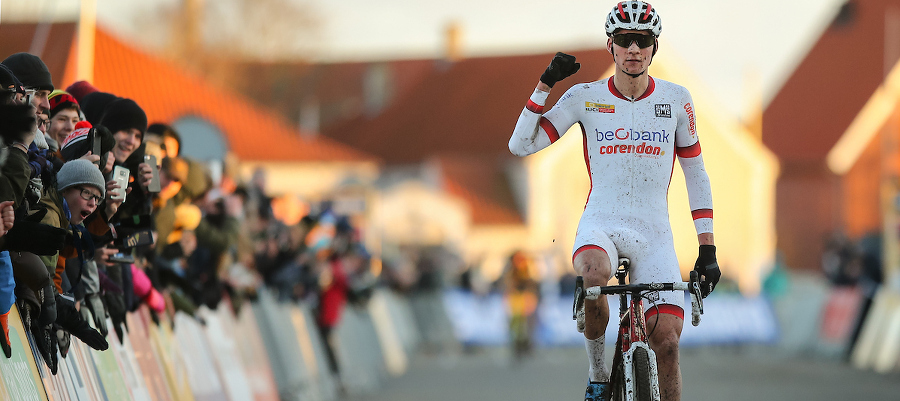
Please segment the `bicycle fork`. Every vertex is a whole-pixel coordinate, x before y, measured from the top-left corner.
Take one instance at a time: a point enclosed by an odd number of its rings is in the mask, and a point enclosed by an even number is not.
[[[660,394],[658,380],[658,370],[655,352],[650,347],[646,334],[642,303],[638,292],[631,294],[630,302],[626,293],[619,294],[619,325],[618,340],[621,345],[621,349],[617,350],[622,357],[622,367],[624,375],[625,393],[624,400],[630,401],[638,400],[638,391],[645,393],[649,390],[652,401],[660,401]],[[624,285],[630,261],[621,259],[615,275],[620,285]],[[645,386],[649,383],[649,389],[638,390],[637,386]]]

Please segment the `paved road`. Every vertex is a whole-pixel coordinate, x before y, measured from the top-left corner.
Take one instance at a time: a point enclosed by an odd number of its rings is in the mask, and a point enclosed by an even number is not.
[[[835,361],[782,356],[770,349],[719,348],[682,350],[682,367],[685,386],[683,400],[774,401],[838,400],[867,401],[900,401],[900,374],[882,375],[860,371]],[[460,400],[515,401],[581,400],[586,379],[586,360],[581,349],[539,350],[523,363],[512,365],[505,350],[490,349],[457,356],[417,356],[411,363],[409,372],[400,378],[389,378],[375,395],[351,397],[351,401],[455,401]]]

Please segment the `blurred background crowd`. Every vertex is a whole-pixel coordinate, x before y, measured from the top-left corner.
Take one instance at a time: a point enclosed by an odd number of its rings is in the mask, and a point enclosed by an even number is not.
[[[2,193],[3,251],[0,255],[0,295],[4,324],[3,350],[10,357],[7,316],[14,302],[18,303],[27,330],[31,331],[45,363],[55,375],[57,350],[64,358],[73,335],[97,350],[106,350],[112,335],[122,338],[126,314],[146,303],[155,321],[170,319],[177,310],[194,316],[198,306],[239,308],[265,282],[282,300],[305,301],[316,310],[316,321],[326,338],[337,324],[346,301],[363,302],[374,283],[369,267],[370,258],[350,217],[336,214],[327,201],[312,206],[299,221],[287,223],[275,217],[272,200],[264,192],[265,173],[259,172],[251,182],[239,182],[228,165],[213,173],[208,164],[180,156],[181,138],[173,128],[163,123],[150,123],[137,102],[95,89],[89,82],[79,81],[64,90],[55,88],[47,67],[37,56],[19,52],[0,62],[0,82],[3,98],[0,107],[3,146]],[[123,167],[125,181],[115,180]]]

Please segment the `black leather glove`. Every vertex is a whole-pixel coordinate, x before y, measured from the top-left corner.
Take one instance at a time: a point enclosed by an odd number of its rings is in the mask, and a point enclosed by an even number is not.
[[[61,328],[59,325],[54,324],[54,330],[56,334],[56,338],[60,355],[64,358],[66,358],[71,344],[71,337],[70,333]]]
[[[558,52],[554,57],[550,64],[540,78],[540,81],[552,88],[556,82],[558,82],[576,73],[580,68],[580,63],[577,63],[575,56],[570,55],[560,52]]]
[[[57,320],[57,314],[55,296],[57,293],[56,287],[52,281],[41,291],[40,297],[42,302],[41,309],[37,322],[41,326],[51,324]]]
[[[84,320],[76,308],[73,300],[61,295],[57,295],[57,314],[58,312],[57,324],[92,348],[103,351],[109,348],[109,344],[100,332],[90,327],[87,321]]]
[[[59,251],[64,247],[66,235],[66,230],[41,223],[40,222],[47,213],[47,209],[42,209],[34,213],[21,219],[17,217],[13,226],[5,236],[6,240],[5,245],[6,249],[10,250],[30,252],[39,255],[53,255]]]
[[[100,294],[87,294],[82,302],[82,307],[80,311],[84,319],[88,321],[93,321],[94,325],[105,338],[109,332],[106,324],[106,310],[102,300]]]
[[[721,274],[716,258],[716,247],[713,245],[700,245],[698,258],[695,264],[694,270],[697,271],[700,277],[700,288],[703,298],[707,297],[714,289],[720,278]]]
[[[127,331],[126,315],[127,311],[124,299],[124,295],[121,291],[122,281],[122,265],[117,263],[107,266],[106,274],[108,278],[107,289],[103,296],[103,300],[106,311],[112,321],[113,329],[117,335],[121,345],[124,341],[124,336],[123,325]],[[108,289],[113,286],[116,286],[119,292]]]
[[[53,329],[53,325],[39,326],[35,324],[32,327],[32,333],[36,346],[44,361],[53,375],[57,374],[58,363],[57,354],[57,343],[55,331]]]

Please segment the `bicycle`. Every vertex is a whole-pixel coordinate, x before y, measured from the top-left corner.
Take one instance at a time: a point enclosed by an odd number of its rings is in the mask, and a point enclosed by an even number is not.
[[[594,300],[603,295],[616,294],[620,296],[619,309],[619,327],[610,379],[611,393],[611,401],[660,401],[660,396],[655,352],[650,348],[641,299],[645,298],[645,293],[663,291],[689,291],[691,295],[692,313],[692,325],[697,326],[703,313],[703,307],[697,271],[691,271],[689,282],[624,284],[629,270],[630,262],[629,258],[619,258],[619,265],[615,274],[619,284],[611,286],[597,286],[584,289],[580,276],[576,293],[573,320],[579,308],[583,308],[584,299]]]

